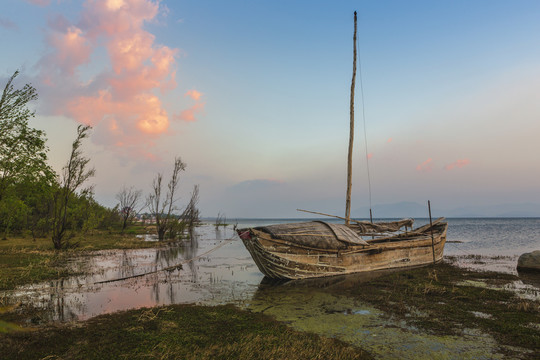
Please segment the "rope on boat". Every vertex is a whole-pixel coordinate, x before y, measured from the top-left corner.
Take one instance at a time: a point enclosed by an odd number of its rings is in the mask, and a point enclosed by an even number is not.
[[[372,197],[371,182],[369,162],[369,157],[367,137],[366,121],[365,110],[365,104],[363,84],[361,54],[359,42],[359,36],[357,39],[358,46],[357,44],[358,50],[358,65],[359,71],[358,69],[360,84],[360,90],[362,105],[362,112],[364,135],[365,154],[366,162],[367,178],[368,182],[369,200],[370,216],[371,222],[373,222],[371,208],[372,210]]]
[[[144,276],[153,274],[164,271],[173,271],[177,269],[181,269],[183,265],[196,260],[205,256],[217,250],[227,244],[235,240],[235,237],[231,237],[208,251],[204,253],[190,259],[185,260],[175,265],[160,269],[140,274],[133,275],[125,277],[95,282],[94,284],[101,284],[115,282]]]

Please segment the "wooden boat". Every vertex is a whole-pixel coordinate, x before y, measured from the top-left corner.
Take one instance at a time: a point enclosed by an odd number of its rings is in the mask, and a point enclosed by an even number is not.
[[[239,235],[261,272],[268,277],[276,279],[298,279],[349,274],[386,269],[394,269],[421,266],[441,261],[442,259],[448,225],[442,217],[429,224],[410,231],[383,233],[369,232],[369,239],[363,239],[352,227],[342,224],[334,224],[320,221],[274,225],[238,230]],[[363,223],[362,227],[369,228],[369,223]]]
[[[354,131],[354,89],[356,70],[356,11],[354,17],[354,51],[353,74],[351,89],[350,122],[350,131],[348,161],[347,192],[345,218],[333,216],[345,220],[345,224],[337,224],[320,221],[274,225],[236,230],[261,272],[269,278],[278,279],[299,279],[332,276],[375,271],[385,269],[394,269],[420,266],[438,262],[442,260],[448,225],[442,217],[432,222],[430,209],[430,224],[412,230],[413,219],[405,219],[396,221],[373,223],[369,221],[355,221],[350,219],[350,207],[353,135]],[[314,213],[321,215],[329,216],[321,213]]]

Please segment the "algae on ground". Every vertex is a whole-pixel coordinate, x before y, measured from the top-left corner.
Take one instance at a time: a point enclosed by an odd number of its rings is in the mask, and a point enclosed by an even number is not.
[[[365,349],[378,358],[425,359],[503,359],[503,355],[499,353],[497,343],[490,335],[477,332],[463,335],[437,335],[411,326],[404,321],[395,317],[389,317],[382,311],[367,303],[350,296],[336,294],[323,289],[288,286],[270,286],[260,288],[249,304],[249,310],[256,312],[261,312],[274,316],[277,320],[285,322],[295,329],[337,338]]]
[[[368,353],[361,349],[334,338],[326,338],[312,333],[298,332],[272,319],[268,316],[240,310],[231,305],[212,307],[181,305],[172,305],[165,307],[134,310],[99,316],[82,323],[46,327],[36,332],[14,332],[0,335],[0,353],[3,359],[27,359],[50,358],[75,359],[101,359],[105,358],[118,359],[146,359],[150,358],[167,359],[347,359],[373,359]]]

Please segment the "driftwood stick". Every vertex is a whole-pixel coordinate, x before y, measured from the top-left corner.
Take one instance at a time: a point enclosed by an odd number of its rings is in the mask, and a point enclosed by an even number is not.
[[[182,265],[196,260],[207,255],[212,252],[233,241],[234,237],[226,240],[221,243],[208,251],[193,258],[185,260],[175,265],[160,269],[155,270],[140,274],[113,279],[100,281],[93,283],[96,284],[101,284],[115,282],[144,276],[154,274],[159,272],[168,271],[173,271],[182,268]]]

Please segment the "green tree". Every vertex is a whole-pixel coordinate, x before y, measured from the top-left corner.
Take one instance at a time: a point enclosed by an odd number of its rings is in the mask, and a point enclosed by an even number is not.
[[[5,240],[10,232],[15,232],[20,233],[24,229],[26,216],[29,210],[25,203],[12,193],[8,193],[0,203],[0,229],[2,232],[1,239]]]
[[[6,195],[9,188],[15,184],[25,181],[38,182],[43,181],[50,182],[54,181],[54,173],[47,163],[47,151],[45,133],[40,130],[34,129],[29,126],[28,121],[35,116],[35,112],[28,108],[29,102],[37,99],[37,90],[28,83],[21,89],[14,89],[13,82],[20,72],[16,71],[7,82],[0,99],[0,203]]]
[[[9,190],[5,198],[6,201],[11,195],[15,196],[19,199],[27,206],[26,217],[23,221],[18,222],[24,226],[24,230],[28,230],[34,239],[39,237],[43,238],[49,235],[51,229],[52,213],[52,201],[54,192],[59,188],[56,182],[28,180],[13,185]],[[11,230],[18,230],[16,227]]]
[[[91,177],[96,173],[94,168],[89,169],[88,166],[90,159],[83,156],[81,147],[83,139],[88,138],[88,132],[92,127],[79,125],[77,129],[77,136],[72,145],[72,150],[68,162],[64,167],[59,190],[55,193],[54,198],[53,232],[52,238],[55,249],[62,249],[70,246],[69,238],[65,237],[67,230],[76,228],[73,224],[73,216],[74,212],[70,205],[76,201],[78,196],[86,198],[92,194],[92,187],[82,188],[82,185]]]

